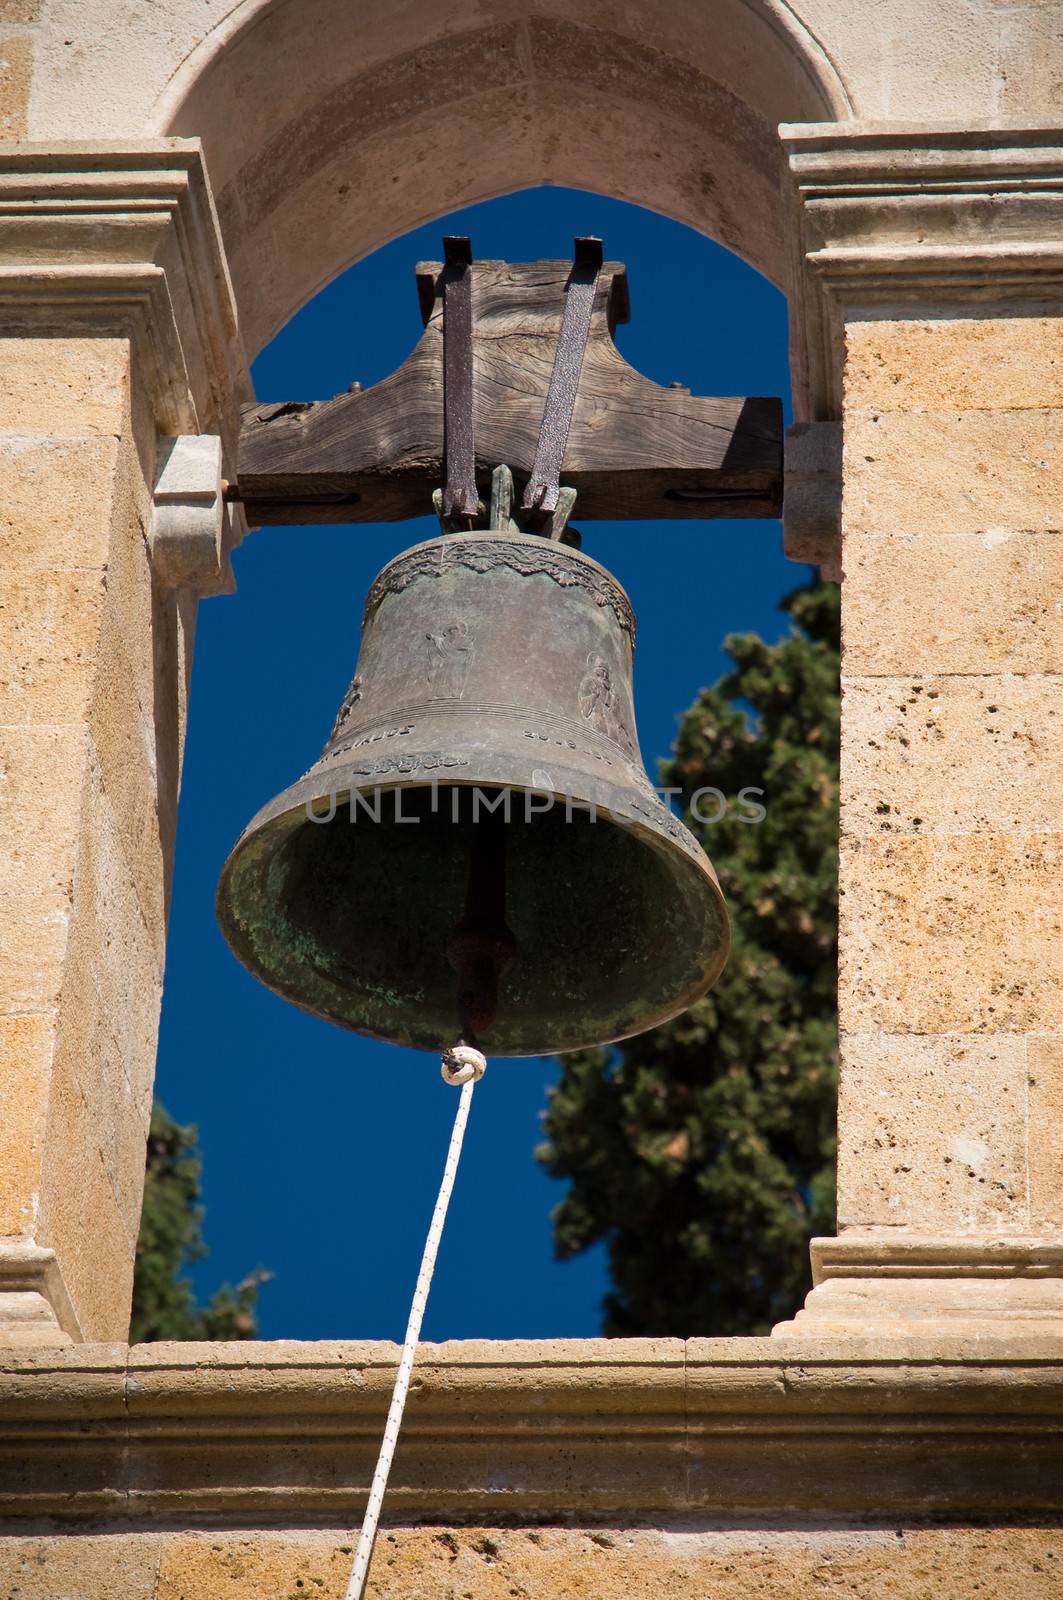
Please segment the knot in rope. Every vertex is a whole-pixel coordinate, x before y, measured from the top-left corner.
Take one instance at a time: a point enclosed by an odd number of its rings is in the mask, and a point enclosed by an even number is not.
[[[478,1050],[471,1046],[459,1044],[444,1051],[441,1062],[441,1074],[445,1082],[452,1086],[460,1086],[472,1081],[477,1081],[483,1076],[487,1064],[485,1056]]]

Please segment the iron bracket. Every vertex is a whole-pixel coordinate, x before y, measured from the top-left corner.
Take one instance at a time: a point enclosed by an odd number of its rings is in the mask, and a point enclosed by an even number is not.
[[[602,240],[594,237],[579,237],[575,239],[574,262],[566,287],[563,316],[531,474],[526,486],[522,504],[524,510],[548,518],[557,510],[561,493],[560,474],[570,431],[576,396],[585,354],[599,275],[603,262]]]
[[[473,410],[472,266],[471,240],[465,236],[445,236],[443,274],[444,467],[443,516],[457,525],[471,525],[482,512],[476,489]]]

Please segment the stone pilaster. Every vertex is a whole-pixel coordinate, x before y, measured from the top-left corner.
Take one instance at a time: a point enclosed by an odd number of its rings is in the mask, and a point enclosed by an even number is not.
[[[816,1286],[793,1328],[846,1331],[941,1328],[1063,1330],[1063,798],[1063,316],[1063,164],[1059,131],[918,129],[859,125],[783,130],[797,201],[794,296],[804,417],[816,425],[842,421],[841,554],[843,615],[839,1179],[839,1237],[813,1243]]]
[[[183,728],[197,594],[152,572],[152,497],[160,438],[212,432],[231,440],[247,380],[217,228],[196,143],[170,140],[135,147],[0,145],[0,990],[0,1343],[121,1338],[126,1332],[150,1107]]]

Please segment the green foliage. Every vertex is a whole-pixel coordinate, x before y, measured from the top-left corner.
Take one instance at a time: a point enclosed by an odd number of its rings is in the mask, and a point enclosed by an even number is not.
[[[671,760],[662,764],[662,783],[680,789],[685,808],[700,787],[714,786],[730,799],[724,820],[706,826],[685,815],[715,864],[732,918],[734,942],[729,965],[714,991],[679,1019],[616,1047],[566,1056],[544,1120],[548,1142],[537,1153],[553,1175],[571,1184],[553,1215],[556,1252],[563,1259],[606,1239],[613,1287],[605,1303],[605,1333],[689,1336],[762,1333],[795,1310],[809,1287],[808,1238],[834,1229],[839,669],[837,586],[818,583],[796,591],[783,602],[795,626],[784,641],[770,646],[754,635],[731,636],[725,643],[735,667],[685,713]],[[750,810],[734,802],[746,786],[762,790],[766,816],[757,826],[738,820]],[[707,817],[718,810],[711,799],[700,806]]]
[[[144,1200],[135,1264],[131,1342],[159,1340],[247,1339],[257,1337],[257,1289],[271,1275],[258,1268],[234,1288],[225,1283],[206,1306],[198,1305],[185,1269],[208,1253],[202,1239],[203,1208],[200,1202],[201,1164],[197,1149],[198,1131],[194,1125],[180,1126],[158,1101],[153,1108],[147,1151]]]

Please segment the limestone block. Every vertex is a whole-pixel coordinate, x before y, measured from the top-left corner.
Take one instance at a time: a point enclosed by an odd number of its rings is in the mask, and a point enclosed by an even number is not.
[[[854,1600],[924,1600],[929,1594],[955,1594],[956,1573],[963,1571],[965,1590],[989,1600],[1054,1600],[1063,1559],[1063,1534],[1056,1528],[732,1528],[634,1528],[608,1524],[597,1527],[389,1527],[381,1531],[369,1575],[366,1600],[458,1600],[511,1600],[515,1596],[555,1600],[658,1600],[665,1594],[676,1600],[742,1600],[819,1600],[827,1588]],[[322,1600],[342,1600],[356,1533],[347,1529],[163,1536],[156,1600],[262,1600],[312,1595]]]
[[[0,727],[0,1011],[45,1011],[57,1005],[68,936],[70,903],[77,856],[83,788],[88,766],[88,739],[84,730],[73,727]]]
[[[1063,102],[1063,61],[1057,12],[1053,0],[1027,0],[1023,5],[1000,5],[994,8],[1000,19],[1000,93],[999,114],[1004,117],[1029,117],[1032,107],[1041,106],[1050,114]]]
[[[842,1069],[839,1094],[839,1226],[918,1225],[942,1228],[1022,1227],[1027,1220],[1026,1169],[1027,1084],[1025,1039],[1020,1035],[926,1037],[853,1034],[842,1036]]]
[[[846,411],[958,411],[1063,407],[1063,318],[1018,314],[1007,317],[961,317],[919,321],[853,320],[846,325],[844,387]]]
[[[0,433],[0,559],[8,575],[101,567],[106,559],[110,533],[111,504],[119,446],[115,438],[43,440],[31,434]]]
[[[122,337],[90,338],[0,336],[0,433],[37,434],[65,440],[113,436],[120,433],[128,404],[129,340]]]
[[[137,646],[150,645],[152,613],[152,583],[148,536],[151,513],[150,489],[144,479],[141,460],[134,441],[125,437],[118,451],[111,505],[111,534],[107,554],[108,592],[111,617],[127,630],[126,652],[133,658]]]
[[[60,1041],[52,1071],[45,1141],[46,1152],[37,1239],[57,1252],[65,1285],[84,1338],[92,1340],[119,1340],[127,1336],[132,1286],[133,1244],[127,1218],[123,1216],[99,1143],[102,1131],[92,1119],[76,1081],[72,1063],[63,1055]]]
[[[45,1133],[55,1020],[50,1014],[0,1015],[0,1236],[29,1238],[37,1218],[43,1142]]]
[[[1050,675],[990,675],[970,677],[911,677],[902,678],[846,678],[843,682],[843,734],[841,763],[842,831],[849,834],[904,833],[1041,832],[1063,827],[1063,677]]]
[[[841,1028],[847,1032],[926,1033],[1044,1031],[1063,1026],[1063,836],[982,835],[921,837],[842,838],[841,877],[839,1004]]]
[[[34,1238],[58,1253],[64,1282],[84,1334],[119,1338],[126,1333],[133,1250],[138,1230],[163,960],[163,927],[148,925],[117,821],[94,760],[89,760],[72,808],[79,839],[76,856],[66,855],[69,883],[56,890],[52,917],[62,925],[64,949],[44,951],[50,959],[39,980],[58,998],[57,1013],[47,1018],[48,1042],[41,1089],[48,1106],[40,1176],[34,1187]]]
[[[131,1241],[135,1242],[138,1229],[164,956],[164,927],[147,925],[131,867],[124,850],[115,812],[102,788],[99,771],[92,768],[81,819],[83,831],[71,911],[71,937],[64,973],[56,1068],[68,1067],[85,1105]]]
[[[156,1535],[120,1533],[80,1534],[73,1535],[0,1540],[0,1592],[16,1600],[155,1600],[161,1539]]]
[[[155,719],[138,695],[138,675],[122,647],[118,629],[109,619],[104,625],[96,690],[91,716],[91,745],[101,784],[114,817],[146,923],[161,933],[165,926],[168,880],[170,867],[160,806],[175,810],[176,797],[160,796]]]
[[[1031,1220],[1033,1224],[1063,1224],[1063,1036],[1033,1035],[1028,1041],[1029,1107],[1028,1155]]]
[[[87,732],[76,727],[0,726],[0,896],[26,897],[51,892],[67,898],[71,892],[78,838],[82,788],[88,744]]]
[[[896,532],[889,537],[851,533],[843,538],[842,562],[846,585],[843,612],[843,670],[850,675],[872,674],[1057,673],[1063,671],[1063,536],[998,530],[977,535]]]
[[[954,411],[923,414],[896,412],[847,412],[844,425],[842,522],[844,533],[887,535],[916,530],[925,535],[983,534],[988,530],[1059,531],[1063,526],[1059,484],[1063,468],[1063,410],[1003,409],[992,411]]]
[[[0,138],[9,140],[26,138],[28,126],[28,115],[33,69],[33,40],[32,35],[5,30],[0,33]]]
[[[103,572],[71,571],[37,572],[28,578],[0,577],[0,724],[33,723],[79,723],[85,720],[94,682],[100,622],[106,602],[106,586]]]

